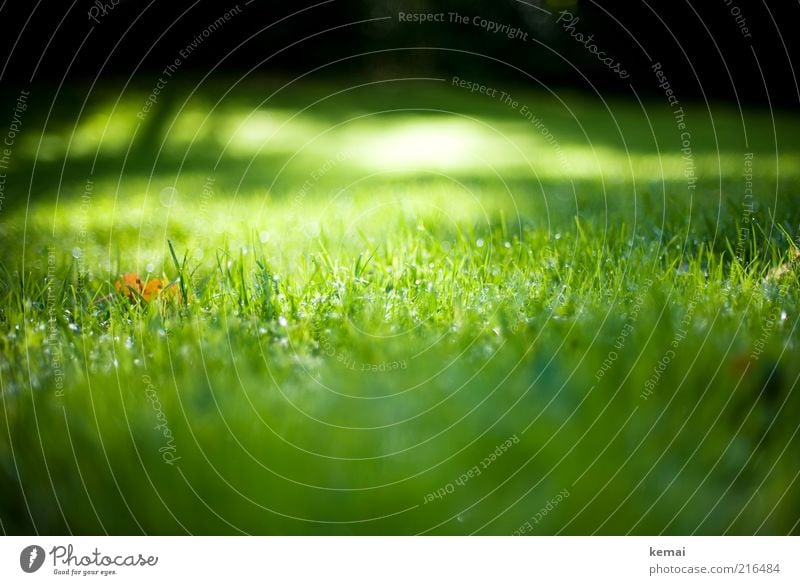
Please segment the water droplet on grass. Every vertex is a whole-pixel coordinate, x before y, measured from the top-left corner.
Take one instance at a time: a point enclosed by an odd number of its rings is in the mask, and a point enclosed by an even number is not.
[[[173,187],[166,187],[160,191],[159,196],[159,200],[162,206],[168,208],[172,207],[175,203],[178,195],[178,191]]]

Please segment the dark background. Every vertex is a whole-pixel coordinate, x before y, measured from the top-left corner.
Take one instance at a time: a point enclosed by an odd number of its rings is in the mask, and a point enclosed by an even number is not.
[[[797,82],[792,62],[798,44],[795,28],[800,19],[799,3],[735,1],[745,17],[753,39],[744,39],[725,0],[707,0],[570,2],[500,0],[496,2],[416,0],[338,0],[310,8],[318,1],[238,1],[243,12],[209,37],[182,65],[177,75],[196,78],[212,70],[221,75],[237,75],[255,68],[253,73],[293,77],[326,64],[314,77],[384,78],[388,76],[454,75],[529,84],[543,83],[551,86],[630,93],[629,82],[640,95],[661,95],[640,44],[653,60],[661,61],[675,90],[685,99],[703,97],[754,104],[788,107],[798,103]],[[0,58],[4,93],[14,94],[19,86],[93,81],[96,77],[130,79],[150,88],[156,76],[194,37],[237,2],[219,1],[121,0],[94,24],[87,16],[93,1],[67,2],[6,1],[0,4]],[[471,26],[446,23],[401,24],[396,12],[441,12],[456,11],[518,26],[530,33],[526,43]],[[555,13],[566,7],[581,18],[575,30],[594,34],[597,45],[622,62],[632,76],[623,82],[555,23],[555,18],[534,7],[534,3]],[[353,24],[349,23],[390,15],[390,20]],[[523,69],[537,80],[528,78],[513,67]],[[306,11],[270,25],[306,7]]]

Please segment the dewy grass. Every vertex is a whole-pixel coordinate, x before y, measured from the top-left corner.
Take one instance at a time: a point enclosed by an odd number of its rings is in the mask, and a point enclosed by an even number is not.
[[[633,175],[528,176],[480,165],[481,123],[458,120],[459,132],[479,147],[457,165],[442,157],[431,168],[379,166],[392,142],[377,144],[383,130],[400,131],[389,118],[360,119],[335,140],[322,137],[284,169],[270,152],[247,160],[216,150],[214,125],[198,143],[188,139],[185,166],[163,161],[127,169],[112,157],[94,172],[90,202],[82,198],[86,178],[66,176],[60,199],[44,177],[40,202],[5,217],[0,286],[0,490],[2,531],[53,533],[514,533],[709,533],[785,533],[797,530],[798,502],[798,277],[794,242],[800,222],[797,172],[774,177],[760,169],[753,179],[761,203],[744,215],[741,177],[730,145],[718,174],[701,174],[691,201],[679,173],[653,174],[660,154],[647,144],[647,124],[633,125],[634,112],[621,111],[630,152],[606,142],[608,160],[633,160]],[[181,292],[148,302],[118,294],[113,282],[128,272],[165,279]],[[458,97],[460,107],[511,135],[526,136],[526,122],[492,104]],[[414,132],[448,123],[447,114],[423,112],[403,136],[405,162],[416,165]],[[571,131],[544,101],[545,121],[566,145]],[[338,103],[304,121],[315,132],[326,116],[351,114]],[[265,115],[254,131],[274,131],[291,115]],[[650,115],[664,142],[671,136],[669,112]],[[798,156],[797,132],[785,136],[784,157]],[[338,155],[343,148],[356,153],[373,140],[372,159]],[[604,112],[582,103],[581,120],[603,120]],[[756,146],[768,120],[755,116],[750,133]],[[360,105],[385,99],[374,89]],[[541,146],[523,143],[534,160]],[[547,515],[540,510],[566,492]]]

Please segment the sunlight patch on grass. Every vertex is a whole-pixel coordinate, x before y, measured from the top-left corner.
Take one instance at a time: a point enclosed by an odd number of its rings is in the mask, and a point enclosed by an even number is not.
[[[114,112],[99,107],[85,115],[77,125],[49,131],[39,135],[32,133],[25,136],[21,142],[21,150],[24,156],[44,160],[57,160],[66,154],[70,158],[90,157],[99,152],[106,155],[123,153],[132,139],[137,126],[140,122],[136,115],[135,105],[128,101],[118,104]]]
[[[279,167],[312,169],[347,153],[332,172],[343,177],[386,171],[432,171],[449,173],[454,177],[494,177],[581,180],[680,181],[692,172],[704,178],[739,179],[744,165],[741,152],[735,148],[718,152],[699,149],[688,158],[680,152],[676,136],[664,135],[659,143],[643,149],[646,132],[639,135],[638,147],[626,152],[624,144],[609,143],[610,129],[598,123],[579,130],[571,120],[543,119],[540,127],[521,117],[494,118],[475,114],[461,116],[427,111],[378,113],[366,115],[356,111],[297,110],[275,107],[250,109],[223,104],[211,111],[208,104],[189,104],[164,122],[160,156],[214,158],[242,161],[255,160],[254,167],[262,172],[267,158],[277,174]],[[122,156],[137,132],[142,133],[153,119],[139,120],[136,100],[129,99],[93,108],[74,127],[52,128],[40,136],[33,132],[22,140],[22,153],[26,158],[50,161],[65,157]],[[779,166],[782,178],[800,178],[800,152],[784,147],[779,158],[774,154],[756,152],[752,172],[754,178],[773,179]]]
[[[238,112],[214,118],[214,134],[220,146],[224,146],[232,155],[246,155],[267,154],[273,152],[281,152],[292,153],[326,127],[322,122],[310,116],[294,116],[294,112],[274,109],[266,110],[262,109],[249,112]]]
[[[374,124],[360,130],[361,139],[353,138],[358,159],[362,165],[385,169],[415,167],[413,168],[457,169],[474,166],[480,158],[481,151],[490,145],[494,147],[493,141],[472,124],[445,118],[429,121],[406,121],[393,124],[382,130]]]

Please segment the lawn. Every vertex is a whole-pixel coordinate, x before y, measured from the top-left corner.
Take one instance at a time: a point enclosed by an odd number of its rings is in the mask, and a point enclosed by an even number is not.
[[[217,534],[775,534],[798,533],[800,503],[797,237],[800,233],[800,116],[723,104],[684,103],[683,130],[665,101],[504,88],[511,101],[476,93],[445,80],[410,80],[354,85],[263,81],[171,85],[153,109],[143,111],[150,88],[107,81],[84,102],[87,87],[65,87],[56,108],[31,100],[13,150],[0,222],[0,494],[0,530],[6,533]],[[158,296],[120,281],[130,272],[167,286]]]

